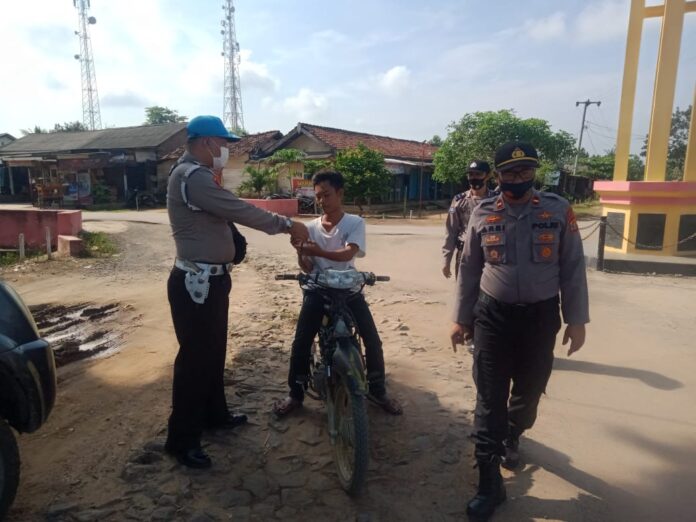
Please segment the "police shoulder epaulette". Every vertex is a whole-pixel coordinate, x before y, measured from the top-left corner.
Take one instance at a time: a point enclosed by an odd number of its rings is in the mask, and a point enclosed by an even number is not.
[[[456,201],[460,201],[461,199],[465,197],[465,193],[459,193],[454,196],[454,200]]]

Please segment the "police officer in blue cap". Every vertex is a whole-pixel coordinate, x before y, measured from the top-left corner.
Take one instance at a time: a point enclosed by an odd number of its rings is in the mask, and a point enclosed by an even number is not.
[[[561,327],[561,312],[567,325],[563,337],[563,345],[570,341],[569,355],[580,349],[585,341],[585,324],[589,322],[588,292],[582,243],[574,213],[568,201],[555,194],[534,190],[534,179],[539,162],[536,149],[529,143],[516,141],[502,145],[495,154],[495,167],[499,177],[501,194],[483,201],[471,215],[462,254],[453,328],[451,334],[453,348],[473,335],[475,345],[473,371],[477,394],[473,435],[479,471],[478,493],[467,504],[467,514],[474,520],[487,520],[506,496],[499,465],[514,470],[519,464],[519,443],[521,434],[531,428],[536,420],[538,403],[544,392],[552,370],[556,337]]]
[[[238,223],[270,234],[287,233],[297,242],[307,241],[308,233],[304,224],[250,205],[223,188],[214,171],[221,171],[226,165],[229,155],[228,143],[240,139],[225,128],[221,120],[214,116],[198,116],[190,121],[187,127],[188,139],[185,152],[172,169],[168,185],[167,206],[176,248],[176,260],[168,281],[168,296],[179,349],[174,365],[172,413],[169,420],[166,450],[183,465],[194,468],[209,468],[212,460],[201,448],[201,437],[204,429],[230,429],[246,422],[246,416],[232,414],[228,409],[224,392],[223,375],[226,355],[229,297],[231,286],[230,274],[236,252],[234,232],[229,223]]]

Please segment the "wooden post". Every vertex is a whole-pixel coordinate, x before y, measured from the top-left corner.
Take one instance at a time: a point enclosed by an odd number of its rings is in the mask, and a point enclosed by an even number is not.
[[[46,227],[45,229],[46,233],[46,243],[47,253],[48,259],[51,259],[51,232],[50,227]]]
[[[10,193],[11,195],[15,195],[15,190],[14,183],[12,166],[8,166],[9,179]]]
[[[604,271],[604,255],[606,238],[607,218],[605,215],[600,218],[599,231],[598,247],[597,256],[597,262],[596,271]]]
[[[407,217],[406,216],[407,207],[408,187],[406,183],[406,176],[404,175],[402,184],[404,192],[403,209],[403,218]]]
[[[18,240],[19,258],[20,262],[25,260],[25,237],[23,233],[20,233],[19,236]]]

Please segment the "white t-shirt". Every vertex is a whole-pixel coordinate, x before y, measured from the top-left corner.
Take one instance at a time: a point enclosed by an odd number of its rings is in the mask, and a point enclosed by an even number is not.
[[[328,232],[323,226],[320,217],[313,220],[307,224],[310,240],[314,242],[322,249],[328,251],[335,251],[341,249],[350,244],[355,244],[359,248],[356,257],[365,257],[365,222],[360,216],[345,213],[340,221]],[[330,269],[344,270],[355,267],[353,259],[343,262],[334,261],[321,257],[315,257],[311,256],[310,259],[313,265],[314,272]]]

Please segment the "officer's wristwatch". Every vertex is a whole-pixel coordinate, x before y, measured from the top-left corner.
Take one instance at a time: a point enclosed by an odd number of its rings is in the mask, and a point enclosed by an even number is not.
[[[286,217],[285,220],[286,230],[288,231],[292,228],[293,222],[290,218]]]

